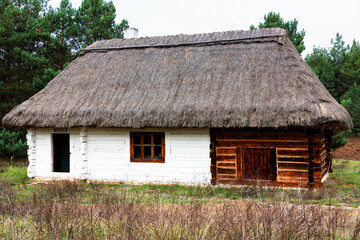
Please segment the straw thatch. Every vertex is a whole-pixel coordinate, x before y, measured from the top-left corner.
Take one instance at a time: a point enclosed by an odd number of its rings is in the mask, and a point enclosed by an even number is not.
[[[40,92],[15,108],[3,118],[3,125],[30,127],[70,127],[81,126],[142,128],[143,127],[194,127],[198,128],[247,127],[268,127],[273,128],[292,127],[344,129],[352,126],[351,118],[345,109],[335,101],[301,57],[291,43],[284,29],[262,29],[253,31],[231,31],[205,34],[150,37],[135,39],[115,39],[96,42],[90,46]]]

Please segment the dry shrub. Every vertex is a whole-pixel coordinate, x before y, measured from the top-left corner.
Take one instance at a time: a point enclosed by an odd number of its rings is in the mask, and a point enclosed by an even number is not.
[[[360,232],[360,218],[355,213],[338,208],[313,205],[293,204],[288,202],[287,192],[281,191],[284,196],[282,202],[274,204],[246,199],[228,201],[216,204],[216,200],[204,203],[201,199],[205,191],[211,191],[211,188],[195,189],[195,198],[176,203],[162,204],[163,196],[160,191],[153,191],[152,202],[147,204],[142,203],[146,193],[137,192],[133,194],[125,190],[119,193],[101,185],[87,185],[81,182],[74,182],[62,181],[52,182],[41,187],[36,188],[30,201],[21,201],[13,196],[11,201],[6,201],[6,194],[12,192],[6,187],[0,186],[0,191],[2,198],[0,210],[0,238],[61,239],[357,239]],[[263,189],[255,188],[239,189],[261,197]]]

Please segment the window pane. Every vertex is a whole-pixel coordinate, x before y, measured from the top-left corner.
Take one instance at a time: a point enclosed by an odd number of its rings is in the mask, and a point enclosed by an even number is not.
[[[162,150],[161,152],[162,148],[161,146],[155,146],[154,149],[154,158],[157,159],[162,159]]]
[[[134,158],[137,159],[141,158],[141,147],[139,146],[134,146]]]
[[[151,144],[151,136],[144,136],[144,144]]]
[[[162,135],[154,135],[154,144],[160,144],[158,145],[162,144]]]
[[[134,144],[141,144],[141,136],[134,136]]]
[[[144,146],[144,158],[147,159],[151,159],[151,146]]]

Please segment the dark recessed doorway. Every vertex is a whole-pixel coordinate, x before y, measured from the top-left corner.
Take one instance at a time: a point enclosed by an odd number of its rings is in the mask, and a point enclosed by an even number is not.
[[[53,140],[52,138],[53,146],[53,171],[56,172],[70,172],[70,141],[69,134],[53,134]]]

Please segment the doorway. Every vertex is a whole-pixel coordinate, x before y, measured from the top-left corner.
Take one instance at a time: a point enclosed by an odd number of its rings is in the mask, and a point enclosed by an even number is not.
[[[70,139],[69,134],[53,134],[52,136],[53,150],[53,172],[70,172]]]

